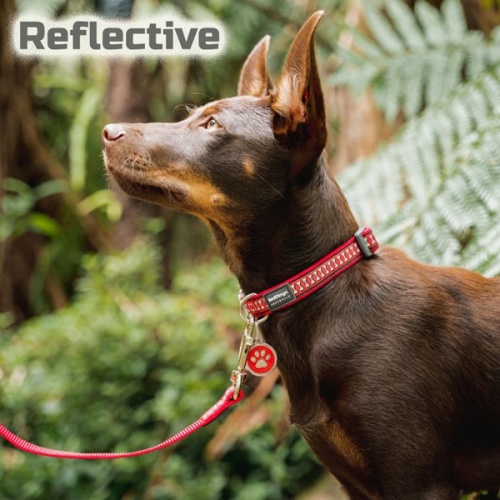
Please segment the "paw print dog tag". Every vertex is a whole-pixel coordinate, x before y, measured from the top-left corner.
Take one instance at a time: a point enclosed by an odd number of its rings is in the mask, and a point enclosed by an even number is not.
[[[258,376],[265,376],[275,369],[277,362],[277,355],[274,349],[269,345],[265,343],[261,343],[252,347],[248,353],[247,368],[251,374]]]

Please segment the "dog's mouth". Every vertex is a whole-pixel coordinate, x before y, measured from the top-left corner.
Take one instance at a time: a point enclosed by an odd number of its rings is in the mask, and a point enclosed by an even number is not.
[[[173,161],[166,155],[162,155],[153,150],[154,155],[160,156],[161,166],[157,165],[154,156],[148,151],[137,151],[122,147],[112,147],[120,138],[104,141],[103,153],[104,161],[108,174],[116,183],[121,190],[132,197],[157,204],[167,208],[196,215],[203,219],[218,219],[227,212],[228,200],[222,191],[215,186],[210,180],[193,171],[188,164]]]
[[[125,125],[118,125],[112,124],[105,127],[103,131],[103,157],[107,171],[122,190],[130,196],[169,207],[184,202],[188,192],[187,187],[169,178],[167,169],[161,169],[156,168],[148,152],[132,151],[125,147],[124,141],[131,132]]]
[[[148,174],[147,169],[143,166],[138,166],[134,163],[133,168],[125,161],[122,166],[117,167],[105,157],[105,163],[107,170],[112,176],[124,192],[133,197],[169,206],[182,203],[186,200],[187,194],[187,188],[176,182],[166,179],[162,176],[155,176]]]

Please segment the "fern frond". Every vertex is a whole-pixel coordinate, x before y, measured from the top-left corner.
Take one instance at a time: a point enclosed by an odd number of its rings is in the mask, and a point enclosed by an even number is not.
[[[455,0],[445,0],[442,4],[441,10],[448,34],[448,40],[459,43],[463,37],[468,34],[467,25],[463,10],[460,2]]]
[[[386,2],[386,6],[390,19],[397,19],[398,21],[395,27],[401,39],[410,50],[418,51],[426,48],[425,36],[418,24],[410,8],[403,2]]]
[[[364,13],[366,21],[376,41],[383,50],[389,54],[398,54],[404,51],[405,47],[399,35],[394,30],[388,21],[376,6],[373,5],[369,2],[365,2],[364,7]]]
[[[358,93],[369,86],[372,90],[377,104],[384,112],[387,120],[392,121],[401,110],[407,118],[414,116],[426,105],[438,102],[447,96],[463,78],[470,79],[500,62],[500,30],[495,30],[489,39],[482,33],[467,30],[465,17],[459,0],[444,0],[440,11],[421,0],[415,5],[415,15],[402,0],[385,0],[382,4],[386,13],[369,2],[364,3],[364,15],[372,37],[370,41],[360,30],[350,29],[355,45],[351,52],[356,54],[356,58],[346,56],[346,51],[339,52],[339,56],[344,56],[344,62],[332,79],[334,84],[347,85]]]
[[[446,43],[446,31],[439,11],[428,3],[420,1],[415,4],[415,11],[416,17],[419,22],[426,39],[428,47],[440,46]]]
[[[474,80],[458,85],[448,99],[428,108],[419,116],[409,121],[391,143],[380,150],[371,158],[360,159],[338,177],[355,214],[362,223],[377,227],[381,241],[403,247],[416,258],[430,263],[444,265],[464,265],[489,274],[494,273],[499,259],[496,244],[483,248],[480,242],[491,241],[491,233],[496,235],[500,212],[500,67],[477,76]]]

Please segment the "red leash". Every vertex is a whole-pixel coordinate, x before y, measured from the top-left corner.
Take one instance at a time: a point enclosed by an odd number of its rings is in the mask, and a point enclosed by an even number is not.
[[[38,455],[54,458],[88,460],[108,460],[134,457],[150,453],[165,448],[174,444],[196,431],[200,428],[209,424],[222,414],[230,407],[239,402],[243,397],[243,391],[240,391],[236,399],[234,397],[235,388],[232,386],[227,389],[225,393],[218,402],[197,420],[176,434],[156,446],[136,451],[125,453],[86,453],[63,451],[42,447],[28,442],[14,434],[0,423],[0,434],[15,447],[25,452]]]
[[[353,237],[325,257],[302,272],[286,281],[258,294],[250,294],[240,299],[240,312],[246,325],[241,341],[237,369],[232,372],[233,385],[228,388],[220,400],[196,421],[170,438],[155,446],[141,450],[125,453],[86,453],[63,451],[42,447],[28,442],[14,434],[0,423],[0,434],[15,447],[27,453],[55,458],[89,460],[108,460],[133,457],[150,453],[173,445],[204,426],[208,425],[229,408],[240,401],[244,396],[241,388],[246,376],[246,369],[257,376],[263,376],[271,372],[276,367],[277,355],[273,348],[262,341],[258,327],[271,313],[288,307],[319,289],[363,259],[372,257],[379,245],[370,228],[360,228]]]

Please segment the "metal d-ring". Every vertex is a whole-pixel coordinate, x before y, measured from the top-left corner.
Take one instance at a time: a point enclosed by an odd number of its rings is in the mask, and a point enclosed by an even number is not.
[[[253,323],[256,327],[268,319],[268,315],[265,316],[257,320],[256,321],[254,317],[244,306],[247,301],[257,295],[257,293],[251,293],[245,296],[242,296],[242,291],[240,290],[239,298],[240,300],[240,305],[239,312],[242,319],[247,325]]]

